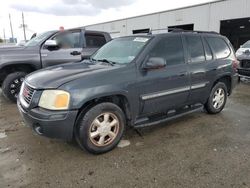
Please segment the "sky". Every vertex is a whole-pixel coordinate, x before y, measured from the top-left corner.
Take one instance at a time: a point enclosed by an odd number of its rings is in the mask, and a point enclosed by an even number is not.
[[[6,38],[10,38],[11,36],[9,18],[9,14],[11,15],[14,37],[16,37],[20,40],[24,40],[23,31],[20,27],[22,23],[22,11],[24,14],[25,24],[27,24],[27,39],[34,33],[40,33],[44,31],[58,29],[62,25],[65,29],[109,21],[119,19],[166,10],[188,6],[207,2],[215,0],[140,0],[1,0],[0,5],[0,38],[4,38],[4,29]]]

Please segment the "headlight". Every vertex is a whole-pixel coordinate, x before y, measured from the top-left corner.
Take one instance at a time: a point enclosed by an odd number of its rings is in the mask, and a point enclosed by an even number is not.
[[[241,51],[237,51],[236,54],[238,56],[242,55],[244,53]]]
[[[60,90],[44,90],[42,94],[39,101],[39,106],[46,109],[53,110],[64,110],[68,109],[70,100],[70,95],[68,92]]]

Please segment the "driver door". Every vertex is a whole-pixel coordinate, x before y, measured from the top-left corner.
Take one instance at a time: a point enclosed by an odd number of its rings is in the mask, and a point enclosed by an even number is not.
[[[160,58],[166,60],[166,66],[155,69],[149,69],[142,71],[138,79],[138,86],[141,94],[140,98],[141,104],[140,108],[141,110],[140,115],[150,115],[154,114],[167,112],[169,110],[178,108],[184,105],[187,101],[189,95],[190,89],[188,69],[187,65],[185,62],[183,45],[181,35],[174,35],[172,36],[164,37],[156,43],[156,44],[150,51],[147,59],[154,58]]]
[[[58,46],[54,47],[48,47],[44,45],[42,47],[41,52],[41,56],[43,67],[51,66],[64,63],[75,62],[79,61],[82,59],[82,55],[83,43],[81,35],[82,35],[81,30],[70,30],[72,31],[68,31],[60,32],[51,38],[50,40],[54,40],[57,42]]]

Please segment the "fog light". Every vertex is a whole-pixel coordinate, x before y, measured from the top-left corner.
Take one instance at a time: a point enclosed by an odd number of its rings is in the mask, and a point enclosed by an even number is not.
[[[34,130],[38,135],[42,135],[43,134],[42,127],[38,125],[36,125],[34,126]]]

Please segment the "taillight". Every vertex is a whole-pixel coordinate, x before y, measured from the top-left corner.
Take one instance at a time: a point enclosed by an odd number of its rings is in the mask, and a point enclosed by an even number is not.
[[[237,72],[239,67],[239,63],[240,63],[236,58],[234,61],[233,59],[232,66],[232,68],[235,69],[233,70]]]

